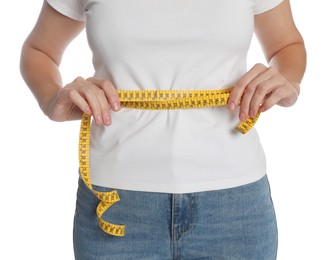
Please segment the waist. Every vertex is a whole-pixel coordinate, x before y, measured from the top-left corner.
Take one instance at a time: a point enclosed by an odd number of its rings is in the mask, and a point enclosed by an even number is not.
[[[134,109],[155,110],[193,109],[196,108],[210,107],[223,106],[227,105],[231,92],[233,88],[226,88],[228,89],[212,90],[119,90],[118,93],[122,107]],[[254,118],[248,117],[245,121],[240,123],[235,129],[243,134],[247,133],[255,124],[260,114],[259,112]]]

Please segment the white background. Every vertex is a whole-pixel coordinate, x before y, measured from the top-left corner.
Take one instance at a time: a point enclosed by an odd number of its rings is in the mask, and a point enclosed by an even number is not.
[[[2,5],[1,19],[0,62],[1,83],[0,92],[1,124],[0,130],[1,194],[0,233],[1,242],[0,259],[68,260],[74,259],[72,251],[72,228],[77,180],[77,149],[79,121],[62,123],[51,122],[41,113],[37,104],[19,74],[19,58],[21,45],[33,26],[41,7],[42,0],[32,1],[5,1]],[[291,0],[296,23],[305,39],[308,52],[308,68],[303,82],[301,95],[297,104],[291,108],[276,107],[262,115],[257,125],[267,157],[269,177],[279,225],[279,260],[321,260],[334,259],[334,213],[333,208],[334,190],[333,185],[334,163],[333,110],[334,86],[333,81],[334,39],[331,35],[333,31],[334,17],[329,0],[308,1]],[[65,55],[61,69],[64,77],[64,82],[68,82],[78,75],[87,77],[92,75],[91,56],[83,34],[70,45]],[[264,59],[259,47],[254,40],[249,57],[249,66]]]

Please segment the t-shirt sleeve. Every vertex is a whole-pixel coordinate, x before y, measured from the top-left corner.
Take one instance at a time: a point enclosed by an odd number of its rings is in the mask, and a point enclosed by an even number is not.
[[[255,5],[253,9],[255,15],[262,13],[263,13],[272,9],[284,1],[282,0],[255,0]]]
[[[56,10],[62,14],[75,20],[81,21],[85,21],[86,19],[85,15],[85,11],[82,0],[47,0],[48,3]]]

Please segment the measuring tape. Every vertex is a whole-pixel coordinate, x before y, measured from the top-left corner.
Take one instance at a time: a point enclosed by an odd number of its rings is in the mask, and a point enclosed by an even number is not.
[[[217,90],[122,90],[118,91],[121,107],[137,109],[154,110],[189,109],[216,106],[226,106],[232,89],[231,87],[227,89]],[[84,114],[81,121],[79,145],[79,160],[81,177],[86,185],[95,195],[100,201],[97,207],[96,212],[98,219],[99,225],[104,232],[114,236],[124,236],[125,232],[125,225],[116,225],[103,220],[102,216],[113,204],[117,203],[120,199],[117,191],[101,192],[94,190],[90,180],[89,154],[90,140],[90,135],[91,115]],[[249,118],[237,126],[236,129],[243,134],[248,132],[256,122],[260,114],[259,112],[254,118]]]

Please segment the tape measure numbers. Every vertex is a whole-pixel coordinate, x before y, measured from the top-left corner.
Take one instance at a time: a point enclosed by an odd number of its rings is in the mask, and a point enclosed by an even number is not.
[[[186,109],[207,107],[216,106],[226,106],[232,89],[233,88],[217,90],[120,90],[118,93],[122,107],[137,109],[153,110]],[[86,185],[95,195],[100,201],[97,207],[96,212],[98,219],[99,225],[104,232],[114,236],[125,236],[125,225],[116,225],[103,220],[102,216],[113,204],[117,203],[120,199],[117,191],[101,192],[94,190],[90,180],[89,154],[90,138],[91,115],[83,114],[81,122],[79,144],[79,160],[81,177]],[[254,118],[249,118],[237,126],[236,129],[243,134],[248,132],[256,122],[260,114],[259,112]]]

